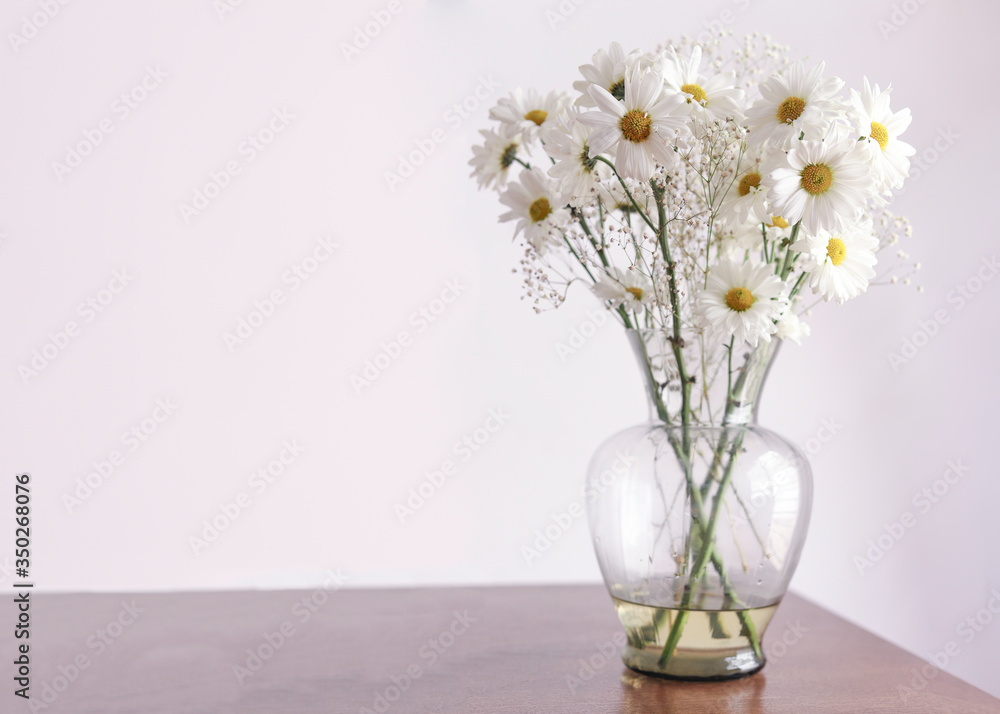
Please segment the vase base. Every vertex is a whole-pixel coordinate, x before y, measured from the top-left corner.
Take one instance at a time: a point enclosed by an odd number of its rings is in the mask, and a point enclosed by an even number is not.
[[[743,677],[760,670],[766,662],[759,643],[777,607],[777,603],[762,607],[733,610],[684,610],[650,606],[615,598],[616,610],[629,638],[621,653],[624,664],[631,669],[648,674],[686,680],[717,680]],[[671,635],[676,629],[680,633],[672,652],[665,660],[663,655]]]
[[[717,654],[698,656],[689,656],[679,655],[664,667],[658,666],[658,652],[655,656],[626,646],[622,653],[622,660],[626,667],[636,672],[649,676],[678,681],[719,681],[739,679],[753,675],[762,669],[767,661],[762,658],[758,658],[752,650],[721,657]]]

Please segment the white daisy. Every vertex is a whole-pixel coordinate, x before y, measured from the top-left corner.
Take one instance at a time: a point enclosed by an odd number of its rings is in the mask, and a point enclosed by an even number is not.
[[[517,179],[500,197],[499,201],[510,209],[499,217],[499,222],[517,221],[515,236],[523,232],[527,240],[539,253],[543,252],[547,243],[554,238],[554,234],[570,220],[570,213],[563,205],[552,182],[540,169],[523,170]]]
[[[723,121],[727,118],[740,119],[740,108],[743,92],[735,87],[735,72],[721,73],[709,78],[699,72],[702,56],[702,49],[696,44],[689,58],[683,59],[678,56],[675,48],[671,47],[669,51],[658,63],[658,68],[664,80],[665,94],[681,94],[685,100],[678,113]]]
[[[555,162],[548,170],[548,174],[558,181],[560,190],[573,207],[580,207],[592,201],[599,181],[610,177],[613,173],[607,165],[591,157],[589,143],[591,129],[578,121],[578,113],[572,109],[559,124],[544,131],[541,136],[547,153]]]
[[[603,153],[617,146],[615,166],[621,176],[641,181],[648,181],[655,170],[657,161],[665,165],[673,165],[674,152],[667,142],[672,141],[674,130],[684,126],[684,120],[671,114],[685,100],[679,95],[662,97],[662,79],[654,72],[642,72],[634,68],[626,74],[624,101],[618,101],[606,89],[593,84],[588,90],[600,109],[582,114],[579,121],[594,128],[590,140],[591,154]]]
[[[829,141],[797,141],[785,156],[784,165],[773,170],[770,175],[772,187],[769,195],[773,212],[793,224],[801,220],[803,228],[810,234],[815,234],[822,230],[837,231],[858,216],[873,193],[872,175],[859,142],[850,140],[839,141],[831,137]]]
[[[799,318],[799,317],[790,307],[777,319],[775,336],[784,340],[790,340],[800,346],[803,338],[809,336],[811,332],[810,326]]]
[[[557,121],[569,98],[567,94],[553,91],[544,96],[532,88],[526,91],[516,87],[509,96],[499,100],[496,106],[491,109],[489,115],[491,119],[497,120],[512,130],[523,133],[526,141],[534,141],[543,127]]]
[[[822,78],[825,65],[821,63],[807,72],[802,62],[796,62],[787,69],[786,73],[773,76],[759,85],[761,96],[746,112],[746,122],[749,130],[748,143],[756,146],[766,142],[776,148],[785,149],[804,132],[806,139],[823,139],[831,121],[841,110],[840,102],[833,98],[845,83],[837,77]]]
[[[522,145],[520,133],[513,133],[509,127],[501,125],[498,130],[479,130],[485,140],[484,144],[473,147],[473,158],[468,162],[474,169],[470,175],[476,178],[480,188],[494,188],[500,191],[505,187],[511,166],[515,163],[515,159]]]
[[[609,301],[613,307],[622,306],[629,310],[641,312],[644,306],[654,298],[651,282],[639,271],[633,269],[623,270],[613,267],[607,273],[602,274],[598,282],[591,289],[598,298]]]
[[[852,105],[858,118],[859,128],[869,162],[876,174],[879,193],[888,193],[893,189],[901,188],[909,172],[909,157],[915,154],[915,150],[911,145],[900,140],[900,136],[912,122],[909,108],[893,113],[889,106],[891,86],[882,92],[877,84],[872,88],[866,76],[863,81],[863,90],[860,94],[852,88],[850,92]]]
[[[834,300],[839,304],[864,292],[868,286],[868,281],[875,276],[876,253],[878,241],[874,234],[871,219],[866,217],[840,232],[821,232],[796,241],[791,247],[803,253],[804,262],[800,267],[809,273],[810,287],[827,301]]]
[[[747,223],[758,225],[769,219],[768,204],[768,169],[764,163],[762,152],[749,152],[741,161],[740,172],[726,194],[720,207],[719,216],[734,228]]]
[[[585,79],[572,82],[574,87],[581,95],[574,101],[578,107],[592,107],[597,106],[587,89],[593,84],[600,86],[620,100],[624,98],[624,78],[627,71],[636,66],[647,67],[651,62],[636,49],[626,55],[621,45],[617,42],[612,42],[607,51],[599,50],[592,56],[592,64],[580,65],[579,70]]]
[[[786,308],[787,301],[783,294],[784,284],[774,273],[770,264],[755,265],[723,260],[711,268],[708,275],[707,287],[696,295],[695,318],[706,331],[711,339],[727,343],[733,337],[737,346],[747,342],[755,347],[760,340],[769,341],[771,336],[776,330],[775,321]]]

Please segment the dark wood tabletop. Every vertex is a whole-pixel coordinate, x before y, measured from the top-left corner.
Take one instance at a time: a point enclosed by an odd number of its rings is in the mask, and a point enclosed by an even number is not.
[[[36,711],[55,712],[210,714],[279,713],[425,713],[605,712],[764,713],[1000,713],[1000,701],[802,598],[788,595],[763,640],[769,661],[761,673],[734,682],[692,683],[650,678],[624,669],[616,650],[624,640],[607,592],[600,586],[495,587],[362,590],[338,588],[334,577],[328,590],[158,594],[32,594],[31,607],[30,691]],[[0,712],[32,712],[29,703],[14,696],[10,664],[17,656],[12,626],[4,625],[0,646],[4,672]],[[4,622],[14,623],[13,598],[4,598]]]

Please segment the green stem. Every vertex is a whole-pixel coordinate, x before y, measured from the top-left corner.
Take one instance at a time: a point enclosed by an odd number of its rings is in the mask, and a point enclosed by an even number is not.
[[[682,350],[684,343],[681,333],[680,302],[676,279],[676,267],[671,255],[667,239],[667,225],[666,212],[663,200],[665,192],[654,183],[651,185],[657,206],[658,220],[657,238],[667,267],[669,299],[670,299],[673,334],[671,343],[681,385],[682,399],[681,411],[682,443],[685,455],[690,453],[690,404],[691,382],[687,374]]]
[[[790,293],[789,300],[793,299],[799,291],[804,280],[807,275],[806,271],[803,271],[794,285]]]
[[[782,280],[786,280],[789,273],[794,263],[793,255],[797,258],[798,252],[792,250],[791,246],[796,242],[801,224],[801,220],[794,225],[786,250],[784,263],[779,274]]]
[[[722,560],[713,548],[709,548],[711,553],[710,560],[720,579],[726,599],[738,610],[738,616],[756,654],[760,656],[760,645],[753,622],[743,608],[744,604],[729,579]],[[704,502],[699,489],[694,485],[692,470],[687,453],[683,452],[681,446],[673,435],[668,431],[668,439],[685,475],[688,493],[691,500],[692,520],[700,530],[704,527]],[[658,417],[666,423],[670,425],[669,417],[651,370],[648,352],[642,341],[643,363],[646,367],[648,384]],[[669,644],[671,654],[676,647],[688,617],[685,610],[673,623],[665,650]],[[696,535],[705,543],[709,539],[703,531]],[[659,615],[655,623],[658,628],[662,620]],[[660,615],[665,616],[664,610]]]
[[[714,548],[714,534],[725,491],[731,480],[734,467],[737,448],[735,444],[730,453],[730,458],[713,501],[708,523],[702,527],[703,540],[697,558],[689,576],[689,583],[695,583],[703,577],[708,564],[712,559]],[[687,609],[690,604],[695,588],[690,586],[685,589],[679,608],[682,612],[674,623],[658,662],[659,666],[664,667],[673,654],[680,639],[686,618]],[[755,653],[759,648],[759,644],[754,637]]]
[[[726,597],[736,610],[744,631],[757,657],[762,657],[760,641],[754,624],[727,576],[722,560],[715,551],[714,544],[717,515],[727,488],[731,480],[737,457],[741,450],[745,434],[742,430],[733,442],[726,465],[722,467],[722,458],[729,445],[729,430],[726,425],[736,405],[736,395],[742,391],[750,371],[749,365],[745,365],[734,386],[728,389],[726,406],[723,418],[723,433],[715,447],[711,466],[701,489],[695,485],[690,470],[689,450],[684,450],[684,459],[678,454],[679,460],[684,471],[692,501],[692,518],[697,520],[700,531],[701,548],[694,568],[688,578],[688,585],[682,598],[681,610],[689,605],[695,589],[695,583],[703,577],[706,563],[710,561],[719,575]],[[679,642],[686,619],[679,617],[673,624],[659,661],[661,667],[666,665]],[[704,504],[712,483],[719,481],[712,508],[712,515],[706,525],[703,518]],[[764,543],[749,518],[756,538],[763,549]],[[720,480],[718,476],[720,468],[723,472]],[[739,499],[745,511],[745,504]]]
[[[662,653],[658,661],[658,666],[664,667],[669,659],[673,654],[678,644],[685,625],[690,614],[690,610],[681,610],[672,624],[669,634]]]

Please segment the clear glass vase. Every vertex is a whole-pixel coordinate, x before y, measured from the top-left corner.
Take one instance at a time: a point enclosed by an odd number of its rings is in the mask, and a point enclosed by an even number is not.
[[[638,358],[650,403],[651,421],[617,433],[599,446],[589,466],[586,491],[591,534],[601,570],[628,639],[621,656],[628,667],[646,673],[685,679],[729,679],[757,672],[765,663],[762,639],[797,564],[806,533],[812,497],[811,472],[806,458],[793,444],[755,423],[758,397],[780,341],[775,340],[752,347],[706,351],[699,335],[676,340],[664,331],[628,330],[627,335]],[[677,365],[678,354],[685,365],[683,376]]]

